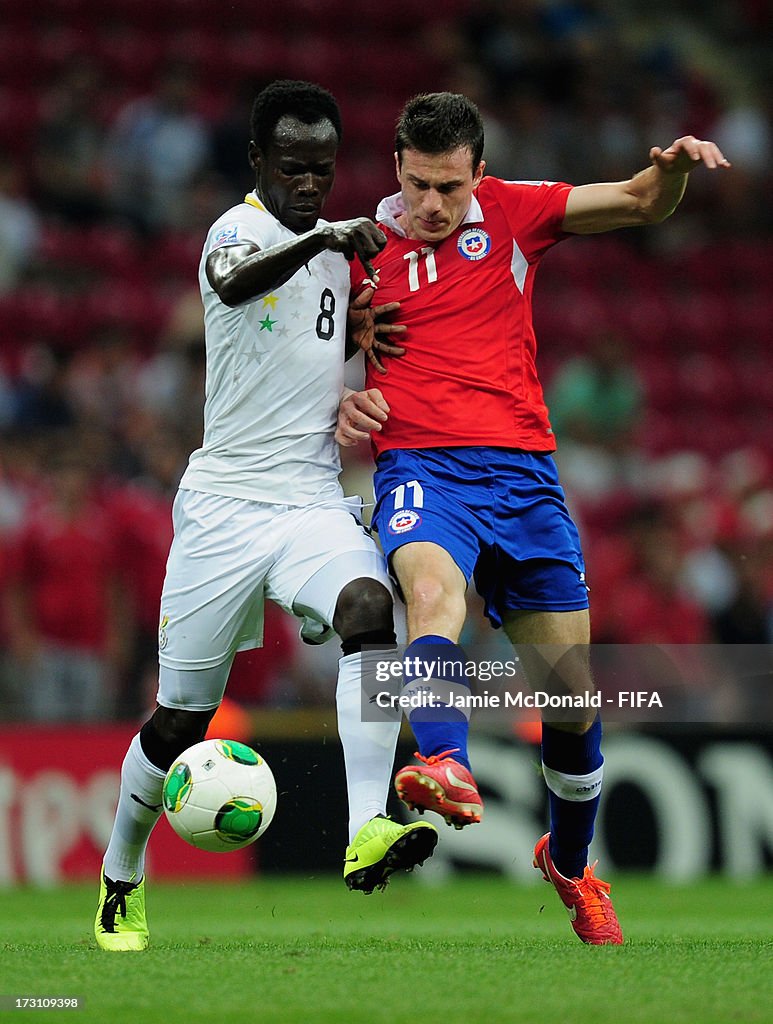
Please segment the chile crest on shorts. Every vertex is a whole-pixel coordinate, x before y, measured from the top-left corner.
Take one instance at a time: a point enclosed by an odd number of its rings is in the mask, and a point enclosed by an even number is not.
[[[409,531],[421,524],[422,520],[420,515],[416,512],[410,509],[401,509],[393,514],[388,523],[388,529],[391,534],[401,534]]]
[[[472,261],[477,261],[487,256],[491,249],[491,238],[485,230],[477,228],[463,230],[457,241],[457,247],[460,254],[466,259]]]

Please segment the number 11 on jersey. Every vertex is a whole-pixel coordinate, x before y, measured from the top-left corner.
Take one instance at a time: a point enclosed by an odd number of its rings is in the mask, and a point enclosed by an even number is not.
[[[406,253],[403,258],[408,261],[409,288],[411,292],[418,291],[420,286],[419,271],[419,263],[422,256],[425,257],[427,283],[433,283],[437,281],[437,271],[435,255],[435,249],[429,246],[425,246],[419,250]]]

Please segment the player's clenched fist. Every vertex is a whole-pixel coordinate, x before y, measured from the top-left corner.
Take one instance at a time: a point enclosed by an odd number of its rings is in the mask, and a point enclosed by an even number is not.
[[[345,221],[334,222],[321,229],[327,249],[343,253],[349,261],[356,255],[359,256],[369,276],[373,277],[375,272],[370,262],[386,245],[386,235],[368,218],[363,217]]]
[[[337,442],[344,447],[351,446],[363,440],[368,440],[371,431],[380,431],[388,416],[389,407],[380,390],[375,387],[362,391],[353,391],[346,389],[339,405],[337,430],[335,436]]]

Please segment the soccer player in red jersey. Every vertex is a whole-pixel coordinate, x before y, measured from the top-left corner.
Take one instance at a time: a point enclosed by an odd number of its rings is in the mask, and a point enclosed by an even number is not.
[[[484,177],[483,128],[478,110],[464,95],[440,93],[416,96],[401,112],[396,131],[396,169],[401,192],[381,202],[376,217],[389,241],[374,263],[376,278],[354,282],[374,289],[380,303],[399,301],[404,355],[383,372],[378,352],[395,354],[395,347],[362,327],[358,341],[368,354],[366,390],[346,394],[340,406],[338,440],[347,446],[370,436],[376,457],[374,522],[406,603],[408,638],[403,677],[410,684],[416,656],[435,665],[429,685],[443,698],[465,686],[464,653],[457,645],[466,615],[465,589],[473,576],[492,624],[505,628],[534,690],[575,695],[594,693],[589,662],[589,616],[584,564],[577,530],[568,513],[552,459],[555,444],[535,365],[536,344],[532,321],[532,289],[539,260],[552,245],[569,236],[661,222],[673,212],[684,193],[689,173],[700,164],[712,170],[730,166],[715,144],[688,136],[650,152],[651,166],[627,181],[577,186],[546,181],[518,182]],[[580,939],[591,944],[623,942],[607,886],[586,863],[602,783],[601,722],[592,708],[572,712],[577,721],[543,720],[542,763],[550,801],[550,832],[535,845],[534,862],[559,893]],[[458,701],[440,716],[420,706],[409,715],[422,763],[401,768],[394,781],[399,795],[409,806],[438,812],[457,828],[481,820],[482,803],[467,755],[468,717]]]

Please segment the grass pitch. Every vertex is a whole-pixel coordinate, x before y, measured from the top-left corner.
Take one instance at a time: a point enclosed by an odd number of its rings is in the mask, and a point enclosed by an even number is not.
[[[270,878],[247,883],[172,886],[148,883],[148,909],[152,946],[143,954],[107,954],[95,948],[91,932],[97,887],[72,886],[54,890],[9,890],[0,895],[0,996],[77,996],[86,1002],[79,1010],[0,1011],[0,1021],[25,1013],[72,1019],[73,1024],[210,1024],[221,1021],[269,1024],[431,1024],[436,1021],[496,1024],[759,1024],[773,1022],[773,877],[742,885],[714,878],[688,887],[668,887],[640,877],[616,877],[613,893],[626,937],[624,947],[587,947],[576,939],[555,893],[545,884],[526,889],[492,876],[462,876],[434,889],[404,875],[394,879],[384,894],[349,893],[339,878]]]

